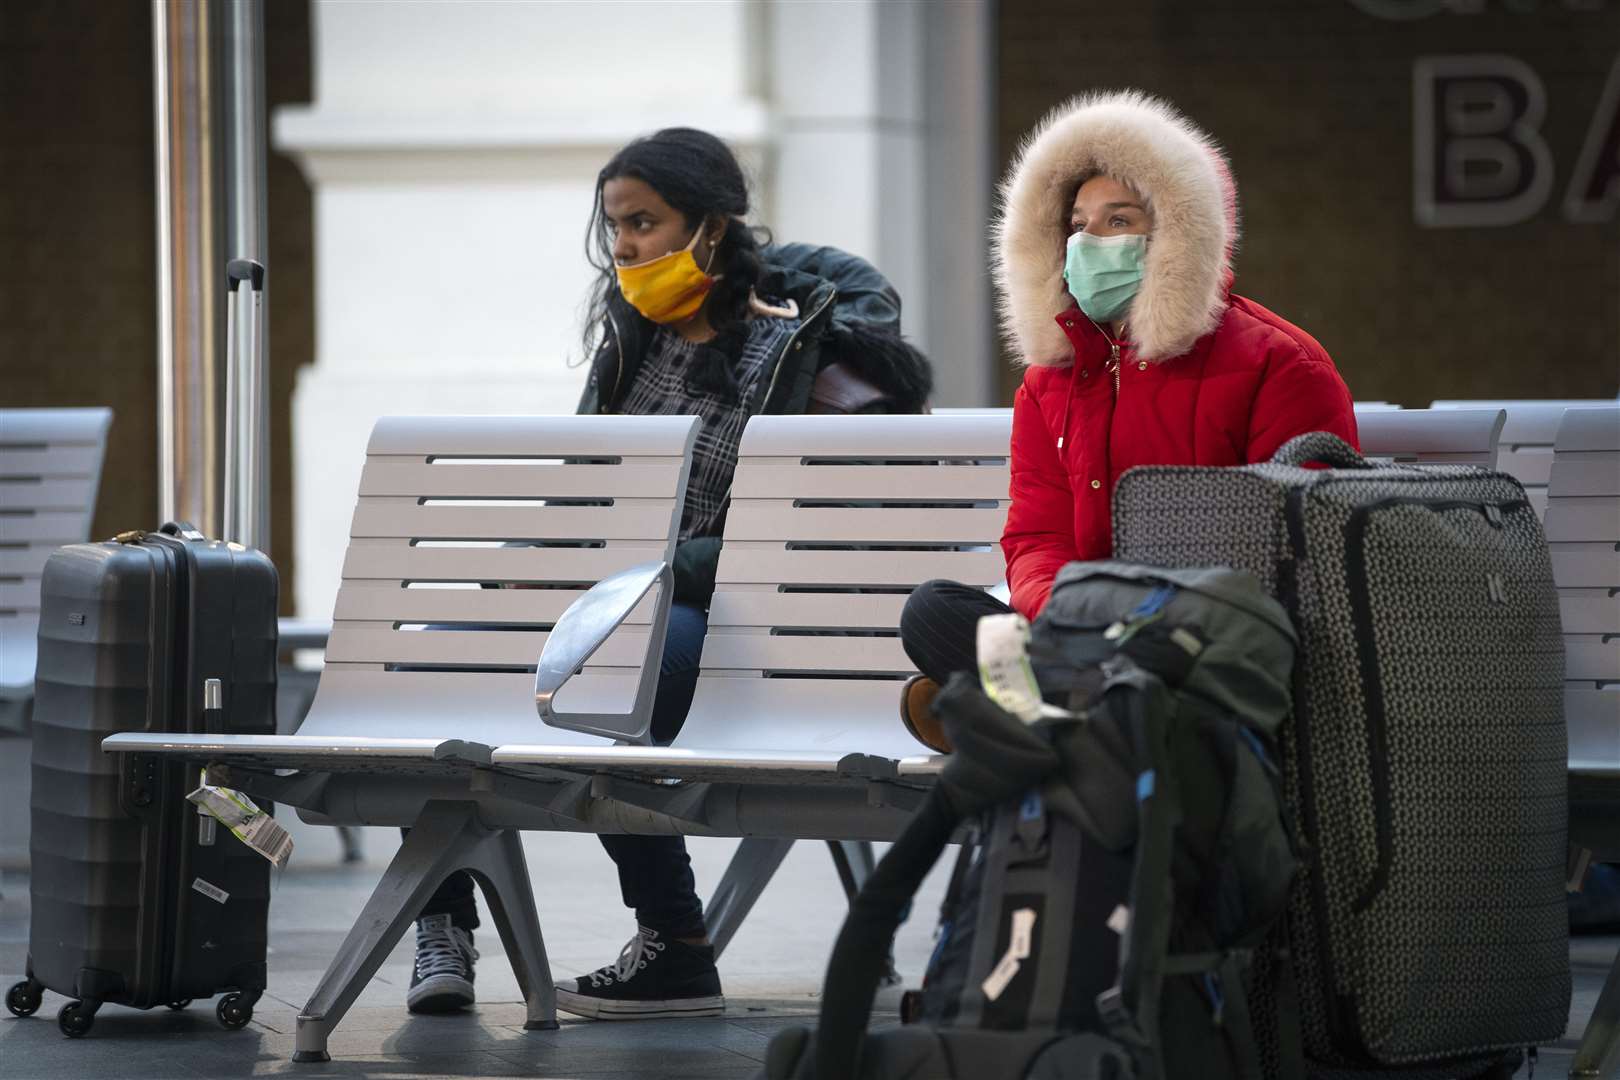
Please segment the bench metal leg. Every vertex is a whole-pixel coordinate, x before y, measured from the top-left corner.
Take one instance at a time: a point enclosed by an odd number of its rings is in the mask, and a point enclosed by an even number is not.
[[[872,842],[866,841],[828,840],[827,844],[848,899],[852,902],[875,868],[876,859]]]
[[[705,920],[708,936],[718,959],[795,842],[791,839],[744,838],[739,845],[722,878],[705,909]]]
[[[1611,1077],[1620,1069],[1620,956],[1617,956],[1609,972],[1571,1067],[1570,1076],[1584,1078]]]
[[[492,831],[480,825],[473,802],[429,802],[411,829],[297,1020],[294,1061],[330,1061],[326,1040],[443,879],[459,869],[469,870],[481,886],[529,1009],[525,1028],[556,1028],[554,990],[539,928],[537,913],[518,834],[513,830]]]
[[[874,846],[870,841],[828,840],[827,844],[847,897],[851,903],[874,871],[876,862]],[[880,985],[888,986],[897,985],[901,980],[894,958],[891,944]]]

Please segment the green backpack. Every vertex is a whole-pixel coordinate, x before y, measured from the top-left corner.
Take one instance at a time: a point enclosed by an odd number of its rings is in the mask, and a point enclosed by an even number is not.
[[[1028,724],[991,701],[976,680],[958,674],[934,703],[956,748],[931,794],[854,903],[829,963],[818,1032],[792,1028],[774,1039],[764,1075],[772,1080],[922,1078],[1261,1077],[1260,1034],[1246,1004],[1256,958],[1272,959],[1266,941],[1285,907],[1298,860],[1282,804],[1272,739],[1289,711],[1295,635],[1283,610],[1247,575],[1226,569],[1163,570],[1112,561],[1065,566],[1026,649],[1047,710]],[[962,826],[970,828],[972,858],[959,860],[921,996],[907,1026],[869,1034],[865,1030],[883,959],[917,886]]]

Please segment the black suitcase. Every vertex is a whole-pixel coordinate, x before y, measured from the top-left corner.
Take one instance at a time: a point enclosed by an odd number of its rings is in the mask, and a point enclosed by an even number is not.
[[[64,1035],[83,1036],[103,1003],[174,1008],[223,993],[215,1011],[226,1028],[244,1027],[266,985],[266,934],[271,864],[185,799],[201,778],[198,766],[146,755],[102,753],[102,738],[117,732],[274,733],[278,574],[261,552],[205,538],[186,526],[166,525],[161,533],[125,533],[115,541],[67,546],[52,554],[44,569],[36,680],[31,833],[31,920],[27,980],[10,988],[6,1005],[17,1016],[36,1011],[45,987],[73,998],[57,1015]]]

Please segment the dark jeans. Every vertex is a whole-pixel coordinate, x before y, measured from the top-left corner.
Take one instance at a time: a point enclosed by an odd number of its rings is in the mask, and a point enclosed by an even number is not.
[[[600,835],[601,843],[617,865],[624,904],[635,910],[639,922],[666,937],[700,937],[705,934],[702,905],[697,893],[683,836]],[[695,690],[707,620],[706,611],[692,605],[672,603],[651,725],[653,740],[663,745],[673,739],[685,721]],[[449,876],[421,910],[421,916],[450,914],[454,925],[472,930],[479,925],[472,876],[460,871]]]
[[[902,645],[907,655],[922,673],[942,685],[957,671],[977,673],[976,632],[978,620],[983,616],[1008,613],[1013,609],[980,589],[952,581],[937,579],[923,583],[912,592],[902,612],[899,628]]]

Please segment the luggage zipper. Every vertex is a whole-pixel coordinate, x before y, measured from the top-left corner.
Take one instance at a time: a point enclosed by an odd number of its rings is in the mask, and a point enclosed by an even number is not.
[[[1369,777],[1372,787],[1377,859],[1371,877],[1350,906],[1353,914],[1364,914],[1387,886],[1392,864],[1392,825],[1389,805],[1390,785],[1387,720],[1382,681],[1379,677],[1366,561],[1365,538],[1368,523],[1375,512],[1401,505],[1418,505],[1437,513],[1458,510],[1476,510],[1495,528],[1501,528],[1502,513],[1530,507],[1528,501],[1520,499],[1495,502],[1461,500],[1435,501],[1409,496],[1395,496],[1355,508],[1346,527],[1346,583],[1351,602],[1353,626],[1367,712]]]

